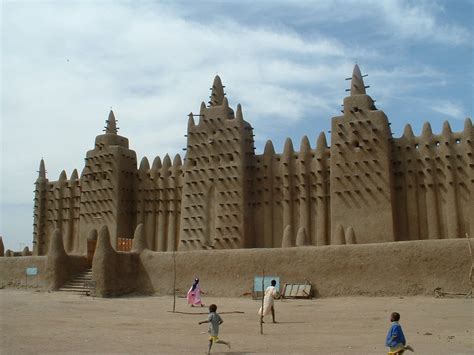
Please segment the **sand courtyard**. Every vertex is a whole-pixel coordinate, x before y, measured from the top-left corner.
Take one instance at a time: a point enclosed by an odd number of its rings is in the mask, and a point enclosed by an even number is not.
[[[224,321],[221,328],[220,337],[231,342],[232,347],[229,351],[224,345],[215,345],[212,353],[243,354],[385,354],[384,339],[389,326],[388,318],[391,311],[398,311],[401,315],[401,323],[408,341],[419,354],[468,354],[474,351],[474,324],[472,299],[459,298],[441,299],[429,297],[352,297],[324,298],[309,300],[277,300],[276,307],[278,324],[271,324],[270,319],[264,325],[264,336],[260,335],[257,311],[260,302],[249,298],[220,298],[203,296],[206,304],[216,303]],[[181,313],[172,313],[173,297],[126,297],[110,299],[93,298],[56,292],[52,293],[24,290],[2,289],[0,293],[1,309],[1,341],[0,346],[2,354],[94,353],[107,354],[194,354],[205,353],[207,342],[207,325],[198,325],[198,321],[206,319],[206,308],[188,308],[185,298],[177,298],[176,311]]]

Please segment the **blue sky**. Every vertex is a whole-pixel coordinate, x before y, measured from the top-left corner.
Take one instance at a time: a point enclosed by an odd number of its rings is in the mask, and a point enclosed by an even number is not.
[[[416,134],[420,134],[423,122],[430,121],[435,133],[440,131],[444,120],[448,120],[455,131],[462,130],[464,119],[472,116],[473,80],[473,41],[474,4],[472,0],[428,1],[362,0],[358,1],[231,1],[209,2],[179,1],[2,1],[1,65],[1,208],[0,231],[6,247],[17,250],[26,245],[31,247],[32,233],[33,185],[41,156],[45,159],[49,180],[57,180],[62,168],[70,175],[73,169],[82,170],[86,151],[92,148],[95,136],[100,134],[110,107],[114,109],[122,134],[127,137],[140,158],[146,155],[150,161],[157,155],[183,153],[188,112],[198,112],[201,101],[207,101],[214,74],[220,74],[232,107],[242,103],[244,117],[255,128],[257,152],[261,152],[267,139],[272,139],[277,151],[281,151],[285,138],[291,136],[297,149],[302,135],[308,135],[314,147],[318,133],[329,130],[331,117],[338,115],[354,62],[367,74],[368,92],[390,119],[395,137],[400,136],[406,123],[411,123]]]

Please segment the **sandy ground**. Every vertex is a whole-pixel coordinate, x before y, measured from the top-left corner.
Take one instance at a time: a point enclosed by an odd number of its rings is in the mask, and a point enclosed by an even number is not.
[[[231,342],[232,349],[228,350],[224,345],[216,345],[212,353],[241,354],[386,354],[384,339],[389,326],[388,318],[391,311],[398,311],[402,315],[401,323],[408,341],[419,354],[470,354],[474,353],[473,304],[472,299],[437,299],[429,297],[371,297],[331,298],[308,300],[289,300],[277,301],[276,306],[278,324],[264,323],[264,335],[259,335],[259,325],[256,313],[260,303],[247,298],[217,298],[207,297],[204,302],[217,304],[224,320],[220,337]],[[205,309],[187,307],[183,298],[178,298],[176,310],[193,314],[171,313],[173,297],[133,297],[110,299],[91,298],[82,296],[9,289],[4,289],[0,291],[1,309],[1,339],[0,348],[2,354],[55,353],[143,354],[148,353],[167,354],[171,353],[204,354],[207,346],[207,325],[197,325],[198,321],[206,319]],[[235,311],[244,312],[226,314]]]

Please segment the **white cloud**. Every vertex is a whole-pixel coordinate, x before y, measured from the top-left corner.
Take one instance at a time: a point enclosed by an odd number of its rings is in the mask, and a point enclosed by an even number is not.
[[[432,110],[459,120],[460,119],[464,119],[465,117],[465,113],[462,107],[459,102],[455,103],[456,102],[444,101],[436,101],[436,103],[432,106]]]
[[[209,22],[199,6],[181,17],[181,9],[172,3],[93,2],[3,2],[1,55],[2,61],[2,175],[1,199],[3,203],[32,203],[34,182],[40,158],[44,156],[50,180],[56,180],[63,168],[69,177],[73,168],[82,169],[86,151],[92,148],[94,137],[101,132],[110,107],[114,109],[122,134],[128,137],[139,158],[146,155],[151,163],[156,155],[183,153],[188,112],[198,112],[201,101],[207,101],[214,74],[221,74],[232,107],[242,102],[245,118],[262,133],[256,139],[262,141],[280,129],[279,136],[298,124],[314,135],[314,122],[336,115],[348,84],[342,79],[350,75],[355,59],[362,58],[362,69],[370,74],[368,81],[376,90],[376,96],[386,101],[441,84],[442,80],[431,67],[413,64],[410,69],[401,65],[389,71],[380,64],[391,55],[380,48],[342,36],[332,31],[303,33],[286,26],[272,25],[272,18],[241,25],[238,15],[221,12]],[[441,20],[436,9],[426,3],[416,4],[403,2],[366,0],[363,4],[342,2],[288,2],[284,7],[249,3],[247,8],[262,7],[257,17],[280,10],[281,17],[313,22],[360,21],[380,29],[387,39],[424,40],[456,44],[465,43],[466,30]],[[440,105],[443,114],[457,115],[454,105]]]
[[[308,85],[311,80],[331,87],[336,76],[343,77],[350,67],[345,58],[346,48],[331,37],[321,37],[308,40],[293,32],[275,31],[260,27],[245,27],[225,18],[218,24],[206,25],[181,19],[161,5],[103,4],[81,3],[63,4],[6,3],[4,10],[4,40],[2,44],[3,82],[9,86],[3,93],[2,115],[4,127],[3,142],[5,181],[2,199],[11,202],[31,200],[31,189],[24,189],[33,183],[39,159],[44,155],[51,180],[55,180],[64,167],[69,175],[74,167],[81,169],[85,150],[92,148],[94,136],[100,133],[110,106],[115,110],[122,133],[131,139],[132,148],[152,160],[156,154],[179,153],[185,144],[187,113],[198,110],[201,100],[207,100],[209,87],[217,71],[228,85],[229,98],[234,107],[240,100],[254,125],[262,115],[273,115],[295,121],[302,117],[305,111],[315,107],[328,111],[333,100],[326,95],[316,96],[310,92],[302,93],[290,84]],[[21,163],[18,158],[18,151],[24,152]],[[312,61],[301,62],[301,56]]]
[[[379,8],[384,19],[384,23],[390,30],[394,31],[394,35],[410,40],[426,40],[454,45],[465,43],[471,41],[471,36],[467,29],[454,24],[444,22],[436,15],[443,9],[435,2],[430,2],[422,1],[414,3],[405,1],[393,0],[375,1],[370,1],[372,6]]]
[[[425,0],[410,1],[406,0],[345,0],[317,1],[298,0],[294,1],[284,2],[287,6],[286,10],[290,13],[296,9],[301,17],[300,21],[316,21],[320,23],[330,22],[345,27],[349,23],[354,30],[359,30],[369,23],[372,31],[410,42],[425,41],[450,45],[470,44],[472,40],[472,34],[469,29],[457,24],[447,16],[444,8],[439,1]],[[472,13],[474,4],[470,1],[457,1],[457,5]]]

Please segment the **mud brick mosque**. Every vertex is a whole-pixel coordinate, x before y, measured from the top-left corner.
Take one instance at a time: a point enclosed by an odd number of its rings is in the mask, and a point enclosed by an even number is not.
[[[263,154],[255,154],[252,126],[244,120],[241,105],[230,109],[220,77],[215,77],[209,104],[202,103],[198,114],[189,114],[185,158],[156,157],[151,164],[144,157],[137,168],[136,152],[129,148],[129,140],[118,134],[114,113],[110,112],[104,133],[96,137],[93,149],[87,152],[84,167],[80,175],[75,169],[68,179],[64,170],[57,181],[48,180],[42,159],[35,190],[33,255],[46,255],[55,228],[63,235],[66,253],[85,254],[90,233],[104,225],[108,226],[112,246],[117,249],[118,241],[133,238],[136,225],[143,224],[147,247],[154,251],[184,251],[204,249],[271,248],[312,245],[383,243],[393,241],[458,238],[467,233],[474,235],[474,196],[473,131],[471,119],[466,119],[463,132],[452,132],[449,123],[445,121],[441,134],[433,134],[429,123],[424,124],[421,136],[415,136],[409,124],[400,138],[393,138],[387,116],[375,106],[374,101],[366,92],[361,72],[356,64],[352,76],[349,96],[344,99],[342,115],[332,118],[331,143],[329,148],[324,133],[320,134],[314,147],[305,135],[297,150],[288,138],[281,154],[275,152],[271,141],[267,142]]]

